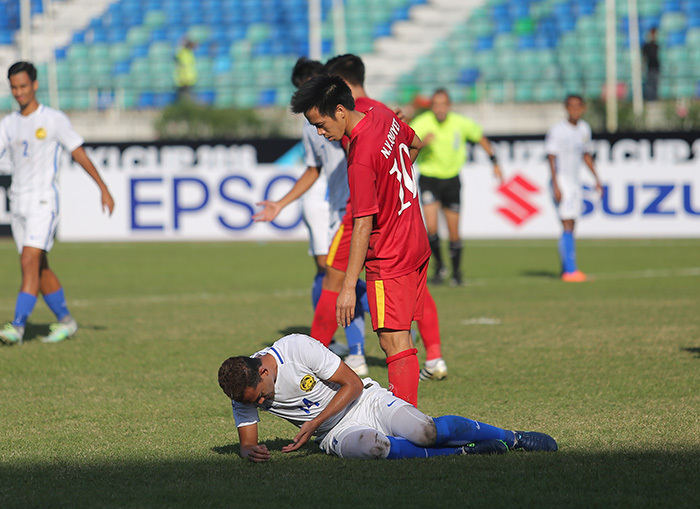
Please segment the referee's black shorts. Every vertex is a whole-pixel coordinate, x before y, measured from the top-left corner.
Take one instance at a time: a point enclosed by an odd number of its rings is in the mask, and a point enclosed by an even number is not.
[[[425,176],[421,175],[419,178],[419,184],[421,192],[421,200],[424,205],[440,202],[444,208],[456,212],[460,212],[461,198],[460,200],[461,188],[461,184],[459,176],[446,179]]]

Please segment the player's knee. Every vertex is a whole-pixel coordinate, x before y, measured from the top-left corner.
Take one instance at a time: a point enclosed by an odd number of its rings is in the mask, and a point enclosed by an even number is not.
[[[433,419],[429,417],[419,425],[419,432],[416,437],[411,440],[414,444],[425,447],[429,447],[434,445],[436,441],[437,437],[437,429]]]
[[[384,434],[374,430],[361,431],[357,437],[356,441],[349,441],[346,448],[344,446],[342,454],[344,458],[355,459],[384,459],[388,456],[391,446],[390,442]]]

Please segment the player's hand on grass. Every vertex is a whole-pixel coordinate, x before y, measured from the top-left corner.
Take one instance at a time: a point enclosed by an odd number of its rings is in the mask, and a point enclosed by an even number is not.
[[[259,222],[269,222],[275,219],[281,210],[282,207],[276,202],[267,200],[265,201],[256,203],[257,206],[262,206],[263,210],[253,216],[254,221]]]
[[[356,295],[355,288],[349,288],[345,285],[343,285],[336,302],[336,316],[338,325],[344,327],[348,326],[354,318],[356,302]]]
[[[304,423],[297,434],[294,438],[292,443],[287,445],[282,448],[282,453],[287,453],[295,451],[302,447],[306,443],[307,443],[315,432],[318,426],[313,420]]]
[[[107,189],[103,189],[101,199],[102,204],[102,208],[103,212],[108,212],[111,217],[114,209],[114,201],[111,195]]]
[[[264,462],[270,460],[270,452],[264,444],[259,444],[249,448],[247,456],[248,460],[255,462]]]

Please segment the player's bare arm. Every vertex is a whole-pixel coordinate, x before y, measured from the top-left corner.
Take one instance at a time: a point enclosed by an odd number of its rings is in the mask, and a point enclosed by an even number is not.
[[[237,428],[240,442],[240,453],[241,457],[246,458],[253,462],[262,462],[270,460],[270,454],[267,448],[264,444],[258,444],[258,430],[257,423],[255,423],[250,425]]]
[[[316,167],[308,167],[302,175],[296,182],[290,191],[281,199],[277,201],[266,200],[255,204],[264,207],[262,211],[254,215],[253,218],[256,222],[268,222],[274,220],[284,207],[285,207],[300,197],[314,184],[319,177],[320,173],[320,169]]]
[[[585,163],[591,172],[595,179],[596,185],[596,192],[601,196],[603,190],[599,178],[595,169],[595,165],[593,157],[590,153],[585,153],[583,157]]]
[[[558,204],[561,200],[561,192],[558,186],[556,175],[556,156],[552,154],[548,154],[547,158],[549,163],[551,175],[552,188],[554,196],[554,201]]]
[[[493,169],[494,175],[502,184],[503,180],[503,175],[500,167],[496,159],[495,152],[488,138],[483,135],[479,142],[479,143],[486,152],[493,163]]]
[[[416,133],[409,147],[409,156],[412,162],[414,163],[421,149],[426,145]]]
[[[343,361],[338,368],[328,381],[336,383],[341,387],[323,411],[314,419],[304,423],[297,434],[294,438],[292,443],[282,448],[283,454],[297,450],[305,444],[313,435],[318,428],[329,418],[335,415],[344,409],[358,398],[362,392],[363,388],[362,381],[354,371],[352,371]]]
[[[100,189],[101,193],[101,201],[103,212],[106,208],[111,216],[114,209],[114,201],[105,183],[104,183],[97,170],[87,155],[82,145],[72,152],[72,156],[75,161],[82,166],[87,173],[96,182]]]
[[[354,318],[354,314],[356,302],[356,295],[355,290],[357,281],[364,266],[369,244],[369,239],[374,219],[374,215],[360,217],[354,218],[353,227],[348,264],[344,279],[342,288],[338,296],[336,303],[336,316],[338,324],[344,327],[349,325]]]

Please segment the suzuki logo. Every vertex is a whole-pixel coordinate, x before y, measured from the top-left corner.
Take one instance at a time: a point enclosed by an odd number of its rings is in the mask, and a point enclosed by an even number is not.
[[[526,199],[528,194],[539,192],[539,188],[520,175],[516,175],[502,185],[496,190],[509,199],[507,206],[497,208],[497,211],[517,226],[518,226],[533,216],[540,210]]]

